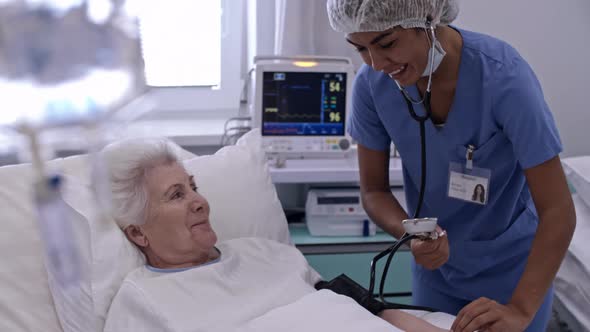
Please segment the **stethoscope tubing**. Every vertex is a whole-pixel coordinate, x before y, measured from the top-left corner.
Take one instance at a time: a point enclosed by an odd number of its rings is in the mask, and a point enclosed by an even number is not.
[[[414,218],[419,218],[424,198],[426,181],[427,158],[426,157],[426,140],[425,125],[426,121],[430,119],[432,114],[431,107],[431,90],[434,61],[434,50],[436,39],[433,26],[428,19],[426,31],[430,31],[430,36],[427,36],[431,44],[429,77],[424,97],[418,101],[414,100],[400,84],[396,80],[395,82],[406,102],[408,111],[411,117],[419,123],[420,131],[421,153],[421,175],[420,188],[417,206],[414,214]],[[379,291],[379,298],[384,304],[388,304],[384,297],[384,287],[387,274],[393,256],[402,245],[412,239],[416,238],[416,236],[405,233],[400,240],[396,241],[393,245],[373,258],[371,262],[370,277],[369,294],[372,296],[375,284],[375,270],[377,261],[387,255],[388,257],[381,277]],[[413,104],[423,104],[425,110],[425,114],[421,116],[416,113]]]

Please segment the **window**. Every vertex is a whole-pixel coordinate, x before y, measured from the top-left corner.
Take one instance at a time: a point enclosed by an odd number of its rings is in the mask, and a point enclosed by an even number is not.
[[[142,47],[147,84],[152,87],[151,95],[155,98],[157,111],[187,111],[204,110],[237,112],[241,88],[242,20],[242,1],[216,0],[169,0],[142,2],[139,12]]]
[[[146,78],[148,85],[156,87],[187,86],[216,86],[220,84],[221,28],[221,4],[219,0],[196,1],[192,0],[175,0],[166,2],[167,6],[163,6],[161,2],[148,2],[141,13],[140,26],[142,49],[145,65]]]

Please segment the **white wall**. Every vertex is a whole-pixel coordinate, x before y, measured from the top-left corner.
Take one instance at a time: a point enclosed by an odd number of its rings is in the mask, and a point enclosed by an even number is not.
[[[470,0],[461,0],[460,5],[460,13],[458,19],[454,24],[460,27],[492,35],[508,42],[515,47],[532,66],[542,84],[546,99],[555,117],[564,146],[563,156],[590,155],[590,107],[588,103],[590,97],[590,0],[584,0]]]
[[[334,31],[330,26],[326,8],[326,0],[256,0],[259,1],[274,1],[281,6],[276,6],[276,20],[284,19],[284,22],[276,24],[274,53],[284,55],[299,55],[304,54],[338,56],[343,56],[351,58],[357,69],[362,64],[362,60],[356,51],[345,40],[345,34]]]

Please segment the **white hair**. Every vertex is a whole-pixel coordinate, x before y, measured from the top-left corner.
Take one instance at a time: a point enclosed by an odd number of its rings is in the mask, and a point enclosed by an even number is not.
[[[128,225],[140,225],[146,222],[149,198],[146,183],[146,174],[148,170],[154,167],[176,163],[182,164],[173,149],[165,139],[130,139],[117,142],[109,145],[103,149],[102,155],[107,165],[112,194],[112,217],[121,229],[125,229]]]

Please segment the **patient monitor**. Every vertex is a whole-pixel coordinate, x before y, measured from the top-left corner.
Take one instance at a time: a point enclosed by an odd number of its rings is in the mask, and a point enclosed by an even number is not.
[[[260,128],[262,136],[262,146],[266,153],[300,157],[321,157],[340,156],[351,148],[351,141],[346,129],[346,119],[350,110],[351,89],[354,72],[350,59],[331,57],[293,57],[259,56],[254,59],[254,99],[250,110],[253,122],[253,127]]]

